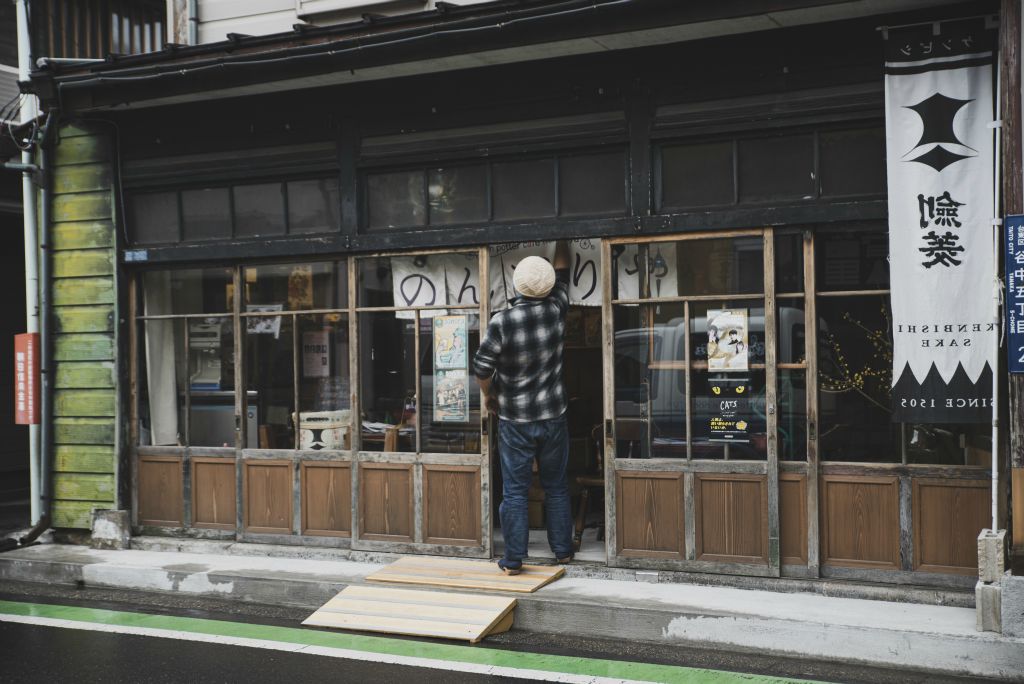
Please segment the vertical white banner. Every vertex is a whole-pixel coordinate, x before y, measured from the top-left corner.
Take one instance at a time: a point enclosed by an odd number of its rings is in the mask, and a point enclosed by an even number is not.
[[[992,321],[992,287],[996,271],[992,243],[994,177],[993,120],[993,55],[996,33],[982,19],[942,22],[937,33],[931,24],[890,30],[886,39],[885,88],[890,256],[893,339],[893,421],[954,423],[987,422],[991,419],[992,371],[989,360],[997,331]]]

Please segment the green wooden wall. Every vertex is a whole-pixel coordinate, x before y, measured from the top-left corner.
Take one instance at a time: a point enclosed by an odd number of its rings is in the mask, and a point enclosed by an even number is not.
[[[54,384],[54,528],[90,528],[91,509],[115,507],[117,487],[117,413],[115,237],[115,206],[112,184],[111,141],[103,125],[62,125],[53,147],[53,186],[51,217]]]

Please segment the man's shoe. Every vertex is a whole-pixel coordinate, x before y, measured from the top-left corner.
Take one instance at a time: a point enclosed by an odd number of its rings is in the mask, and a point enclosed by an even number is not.
[[[574,557],[574,553],[570,553],[568,556],[556,558],[558,564],[565,565],[569,564],[573,561]]]
[[[497,563],[498,566],[506,575],[513,576],[520,574],[522,566],[522,562],[513,562],[502,558]]]

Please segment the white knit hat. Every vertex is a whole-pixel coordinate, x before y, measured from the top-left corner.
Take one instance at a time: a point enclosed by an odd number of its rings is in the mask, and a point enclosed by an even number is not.
[[[554,286],[556,277],[555,272],[551,264],[543,258],[538,256],[527,256],[514,269],[513,282],[515,289],[520,295],[531,298],[544,298],[550,293]]]

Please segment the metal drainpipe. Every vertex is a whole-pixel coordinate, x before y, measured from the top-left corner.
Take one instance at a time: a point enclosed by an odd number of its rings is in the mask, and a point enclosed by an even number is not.
[[[39,333],[38,258],[38,244],[36,191],[31,172],[25,171],[22,178],[22,186],[24,237],[26,328],[26,333]],[[40,519],[40,425],[29,425],[30,521],[35,525]],[[18,48],[18,80],[24,82],[30,80],[31,64],[28,0],[16,0],[16,17]],[[28,95],[24,100],[20,113],[20,122],[32,122],[37,116],[37,107],[35,95]],[[22,164],[33,165],[31,151],[23,151],[21,156]]]
[[[198,45],[198,26],[199,22],[198,11],[198,0],[188,0],[188,37],[189,45]]]
[[[40,456],[39,464],[40,478],[39,494],[41,513],[39,520],[18,542],[23,546],[31,543],[51,526],[52,511],[53,397],[53,362],[51,317],[52,313],[51,298],[51,253],[49,235],[51,215],[50,205],[51,199],[50,187],[52,182],[49,164],[49,146],[51,142],[53,123],[57,117],[57,111],[49,111],[38,140],[40,181],[39,197],[40,201],[40,261],[39,265],[40,291],[40,359],[41,397]]]

